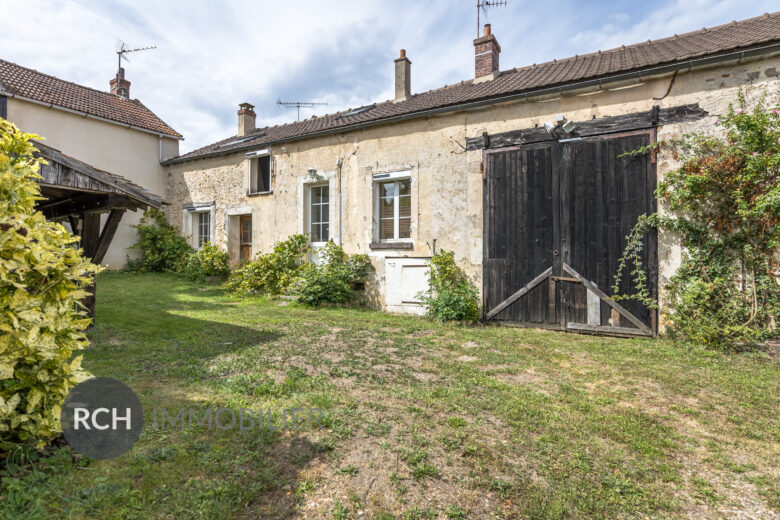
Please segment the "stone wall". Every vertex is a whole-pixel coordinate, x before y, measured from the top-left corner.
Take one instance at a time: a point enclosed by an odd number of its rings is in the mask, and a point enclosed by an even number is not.
[[[304,231],[304,192],[310,166],[316,168],[321,181],[329,183],[331,196],[330,214],[331,237],[338,241],[338,204],[339,166],[341,162],[341,243],[348,253],[369,253],[376,271],[368,290],[377,306],[383,306],[384,262],[387,257],[430,257],[435,248],[451,250],[480,287],[482,271],[482,151],[465,151],[465,138],[538,126],[560,114],[577,121],[649,110],[655,104],[665,107],[696,103],[712,115],[699,121],[659,128],[658,140],[676,137],[685,132],[718,133],[721,129],[712,122],[734,102],[739,88],[743,88],[750,102],[765,93],[773,103],[780,95],[777,72],[780,68],[780,60],[777,56],[760,60],[679,73],[668,96],[671,75],[602,85],[598,90],[586,90],[431,117],[273,146],[273,194],[248,196],[248,162],[243,153],[176,164],[168,167],[168,214],[172,223],[181,224],[183,203],[215,201],[215,243],[232,250],[229,214],[252,213],[254,253],[268,251],[276,241]],[[410,170],[412,189],[412,250],[377,250],[369,248],[375,233],[373,174]],[[664,282],[679,264],[680,252],[674,237],[663,234],[659,238],[660,285],[662,297]],[[676,166],[668,154],[658,154],[658,178]]]

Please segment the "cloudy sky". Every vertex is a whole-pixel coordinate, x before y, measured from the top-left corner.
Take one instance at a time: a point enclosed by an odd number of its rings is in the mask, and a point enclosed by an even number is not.
[[[473,38],[477,35],[475,0],[447,0],[231,1],[213,2],[153,0],[134,0],[123,2],[43,0],[0,0],[0,11],[5,17],[0,34],[0,58],[78,83],[105,90],[116,71],[115,43],[119,37],[133,47],[154,44],[158,49],[129,55],[125,76],[132,82],[131,97],[137,98],[186,137],[181,146],[182,153],[235,134],[237,104],[246,100],[256,106],[259,126],[295,121],[295,110],[279,108],[275,101],[326,101],[329,106],[302,110],[302,118],[389,99],[393,91],[393,60],[404,47],[412,63],[412,91],[419,92],[473,77]],[[489,10],[486,18],[502,46],[501,69],[506,69],[662,37],[759,15],[777,8],[777,0],[622,0],[609,2],[590,0],[508,0],[508,6]]]

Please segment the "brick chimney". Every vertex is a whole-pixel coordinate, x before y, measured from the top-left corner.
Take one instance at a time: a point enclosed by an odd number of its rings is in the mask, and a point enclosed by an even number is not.
[[[117,72],[116,77],[110,80],[110,90],[112,94],[119,96],[125,99],[129,99],[129,92],[131,83],[124,77],[125,72],[124,68],[120,67]]]
[[[256,123],[256,115],[253,110],[254,106],[246,102],[239,105],[238,116],[238,136],[241,137],[252,133],[256,128],[255,121]]]
[[[405,49],[400,49],[400,57],[394,60],[395,64],[395,98],[394,102],[398,102],[403,101],[410,97],[410,86],[411,76],[410,69],[411,61],[407,58]]]
[[[484,29],[483,36],[474,40],[473,42],[475,50],[475,82],[487,81],[496,78],[499,72],[499,54],[501,50],[499,45],[494,35],[492,35],[490,24],[485,24]]]

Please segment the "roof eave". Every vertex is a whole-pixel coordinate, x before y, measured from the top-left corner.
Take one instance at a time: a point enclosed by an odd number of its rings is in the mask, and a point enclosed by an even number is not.
[[[464,110],[548,94],[580,89],[628,79],[658,75],[681,70],[705,67],[733,60],[739,62],[747,58],[763,55],[769,55],[780,52],[780,41],[772,44],[730,51],[717,54],[692,58],[674,62],[591,78],[586,80],[577,81],[500,95],[392,116],[298,135],[288,138],[262,142],[221,151],[214,151],[190,157],[181,156],[162,161],[163,166],[227,155],[242,153],[260,146],[270,146],[377,126],[433,115]]]
[[[3,89],[0,84],[0,95],[32,103],[49,108],[60,110],[78,115],[89,119],[93,119],[135,130],[141,131],[147,133],[160,137],[164,137],[179,140],[184,140],[183,136],[176,134],[167,134],[162,132],[158,132],[150,129],[94,115],[89,113],[68,108],[57,104],[44,102],[16,94]]]

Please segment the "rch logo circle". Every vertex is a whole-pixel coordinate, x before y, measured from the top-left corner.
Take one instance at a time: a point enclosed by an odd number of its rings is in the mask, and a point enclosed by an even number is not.
[[[61,411],[61,420],[64,436],[72,448],[83,455],[95,459],[101,460],[119,457],[130,449],[139,438],[143,425],[143,412],[141,404],[135,393],[125,384],[112,378],[98,377],[80,383],[73,388],[66,398]]]

